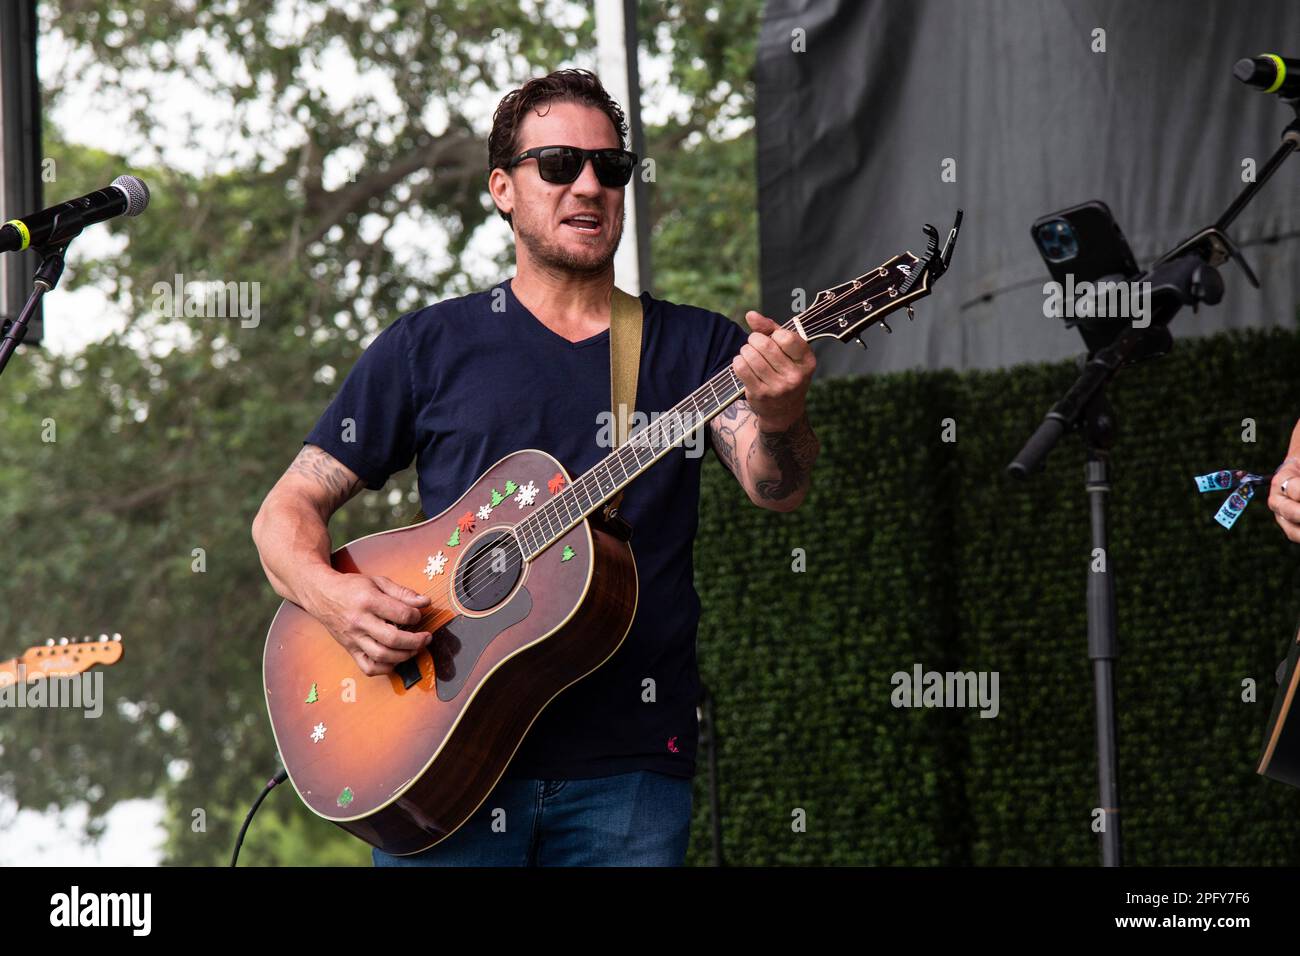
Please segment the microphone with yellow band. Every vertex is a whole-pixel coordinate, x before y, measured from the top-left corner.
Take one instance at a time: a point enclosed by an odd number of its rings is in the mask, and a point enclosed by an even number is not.
[[[1234,66],[1233,73],[1236,78],[1254,88],[1267,93],[1277,93],[1282,99],[1293,99],[1300,98],[1300,59],[1289,58],[1270,53],[1265,53],[1255,57],[1242,58]]]
[[[40,248],[65,242],[79,234],[83,227],[121,215],[137,216],[147,207],[150,197],[149,188],[137,176],[124,175],[117,177],[110,186],[30,215],[8,220],[0,228],[0,252],[20,251],[29,247]]]

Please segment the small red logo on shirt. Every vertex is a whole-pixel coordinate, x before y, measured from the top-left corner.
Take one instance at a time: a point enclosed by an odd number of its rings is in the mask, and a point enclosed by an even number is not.
[[[679,752],[679,749],[676,744],[677,736],[673,736],[667,740],[667,746],[669,751],[675,753]]]

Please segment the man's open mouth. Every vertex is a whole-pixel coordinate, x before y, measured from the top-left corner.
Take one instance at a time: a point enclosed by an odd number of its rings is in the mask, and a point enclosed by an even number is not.
[[[593,235],[599,233],[601,229],[601,225],[599,220],[596,216],[582,214],[564,219],[562,224],[584,234]]]

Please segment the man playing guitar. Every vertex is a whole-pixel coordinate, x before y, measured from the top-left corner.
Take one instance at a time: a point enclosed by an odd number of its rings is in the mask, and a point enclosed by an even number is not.
[[[609,453],[596,438],[609,414],[609,333],[615,256],[624,224],[624,189],[637,165],[626,149],[625,117],[592,73],[565,69],[530,81],[501,100],[489,140],[489,192],[516,237],[516,275],[493,289],[445,301],[399,318],[382,332],[360,358],[289,468],[267,495],[253,524],[253,537],[275,593],[301,607],[328,629],[365,675],[387,674],[431,641],[431,632],[402,630],[418,622],[430,599],[381,576],[338,573],[331,565],[330,516],[364,487],[377,490],[415,458],[424,513],[438,515],[494,461],[513,448],[542,448],[578,474]],[[373,850],[376,865],[681,865],[687,848],[696,754],[699,680],[695,651],[700,602],[693,586],[692,543],[698,520],[700,457],[679,448],[632,484],[621,512],[634,529],[640,596],[632,630],[607,663],[557,696],[534,723],[498,785],[464,826],[426,852],[400,857]],[[663,409],[730,364],[747,393],[708,423],[712,446],[757,507],[790,512],[803,502],[819,447],[804,406],[816,359],[804,338],[754,311],[747,312],[750,334],[719,314],[642,295],[644,329],[637,409]]]

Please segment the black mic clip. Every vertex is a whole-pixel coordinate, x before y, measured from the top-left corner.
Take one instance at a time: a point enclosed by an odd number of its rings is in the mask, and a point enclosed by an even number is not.
[[[49,235],[37,250],[43,255],[47,255],[47,250],[53,250],[60,247],[65,247],[74,238],[81,234],[85,227],[84,218],[80,209],[76,208],[66,209],[60,209],[56,215]]]

